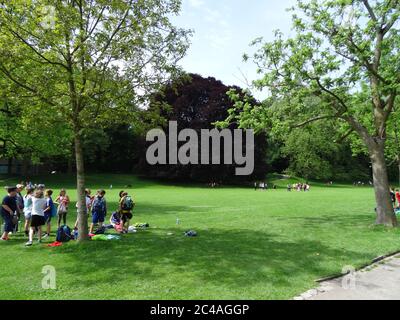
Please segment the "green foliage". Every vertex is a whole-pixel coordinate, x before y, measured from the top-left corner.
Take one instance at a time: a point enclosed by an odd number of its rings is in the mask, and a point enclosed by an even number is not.
[[[283,147],[283,151],[290,159],[288,171],[290,174],[303,177],[307,179],[313,178],[320,179],[327,179],[333,177],[332,166],[329,160],[338,150],[340,147],[328,138],[332,135],[332,129],[327,126],[314,125],[302,130],[298,129],[290,132],[288,137],[285,141],[285,146]]]
[[[180,0],[153,0],[77,1],[58,2],[42,0],[36,1],[14,0],[1,3],[0,10],[0,72],[8,87],[1,88],[2,95],[9,100],[14,100],[23,111],[21,115],[22,126],[30,127],[30,134],[37,140],[41,128],[47,129],[49,123],[55,128],[50,131],[58,134],[52,135],[54,139],[62,138],[52,145],[65,145],[64,141],[78,136],[85,137],[90,130],[107,126],[111,123],[127,123],[138,122],[138,109],[146,100],[149,94],[168,81],[171,76],[181,73],[176,63],[185,53],[188,47],[191,32],[173,26],[169,16],[178,14],[180,7]],[[33,148],[32,141],[26,140],[22,145]],[[46,146],[51,141],[43,139]]]
[[[249,123],[259,129],[269,127],[268,108],[277,100],[284,100],[283,108],[287,111],[286,118],[271,122],[273,127],[287,127],[295,123],[326,119],[338,119],[341,127],[354,130],[364,142],[372,145],[371,136],[385,137],[386,123],[392,112],[394,99],[397,95],[400,87],[399,70],[399,51],[393,50],[400,41],[400,32],[394,26],[400,11],[399,4],[388,0],[375,2],[371,9],[369,2],[339,1],[298,1],[298,5],[293,10],[294,37],[286,39],[280,31],[275,32],[275,41],[262,44],[262,39],[257,39],[253,44],[259,46],[259,50],[254,54],[253,58],[261,78],[254,83],[258,89],[268,88],[271,96],[264,108],[257,106],[249,106],[245,101],[236,103],[233,113],[245,123]],[[310,99],[318,102],[309,104]]]

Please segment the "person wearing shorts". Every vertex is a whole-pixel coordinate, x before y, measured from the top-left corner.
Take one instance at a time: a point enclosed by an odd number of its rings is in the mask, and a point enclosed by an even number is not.
[[[18,209],[16,200],[17,188],[15,187],[6,187],[7,191],[7,196],[4,197],[2,202],[1,211],[1,215],[4,221],[4,231],[2,235],[1,240],[6,241],[4,240],[9,240],[9,233],[13,232],[14,228],[14,224],[13,219],[14,215],[17,214]]]
[[[106,199],[104,198],[106,192],[103,190],[99,190],[98,189],[97,194],[93,200],[92,205],[92,224],[91,222],[89,233],[93,235],[93,230],[95,225],[97,224],[101,228],[105,220],[105,218],[107,211]]]
[[[128,196],[132,202],[133,201],[129,196],[127,192],[123,191],[122,190],[119,194],[120,198],[119,203],[119,212],[121,217],[122,225],[122,231],[123,233],[127,233],[129,228],[130,221],[133,217],[132,211],[134,204],[133,202],[132,204],[132,208],[126,208],[125,205],[125,200],[126,200]]]
[[[51,197],[53,193],[54,192],[50,189],[49,189],[45,191],[46,208],[44,210],[44,216],[46,224],[46,232],[44,235],[44,237],[48,237],[50,236],[51,228],[51,221],[54,204],[52,199]]]
[[[46,224],[45,215],[44,211],[47,206],[47,201],[44,197],[43,190],[36,190],[32,199],[31,226],[30,224],[29,240],[26,244],[26,246],[31,246],[33,243],[33,238],[35,233],[37,233],[39,243],[41,242],[42,232],[42,226]]]
[[[61,220],[63,220],[63,224],[66,225],[67,223],[66,219],[67,219],[68,208],[70,200],[67,194],[65,189],[61,189],[59,196],[56,198],[55,202],[59,204],[57,212],[58,218],[58,229],[61,225]]]
[[[26,191],[27,192],[23,199],[24,201],[24,208],[23,210],[25,219],[25,223],[24,228],[26,236],[29,236],[29,231],[31,218],[32,208],[33,201],[32,201],[34,190],[33,188],[28,187],[27,186]]]

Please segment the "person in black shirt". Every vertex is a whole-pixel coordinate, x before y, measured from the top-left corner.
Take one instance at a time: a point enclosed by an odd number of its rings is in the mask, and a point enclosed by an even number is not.
[[[2,216],[5,223],[4,232],[1,238],[1,240],[9,240],[9,236],[8,238],[9,233],[13,231],[14,227],[13,218],[14,214],[18,211],[16,199],[17,189],[16,187],[7,187],[6,186],[8,195],[3,198],[1,209],[1,216]]]

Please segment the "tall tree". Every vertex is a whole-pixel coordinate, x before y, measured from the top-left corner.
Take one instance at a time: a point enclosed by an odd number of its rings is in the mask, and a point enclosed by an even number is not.
[[[400,33],[398,27],[400,11],[400,1],[394,0],[369,1],[337,0],[314,0],[304,1],[298,0],[293,16],[295,36],[286,40],[278,30],[274,42],[264,43],[254,56],[255,61],[262,78],[255,83],[257,87],[269,89],[273,98],[287,98],[296,102],[293,106],[288,119],[293,125],[298,126],[325,119],[335,119],[357,134],[367,148],[372,164],[377,213],[376,223],[395,226],[397,222],[389,196],[389,185],[385,155],[385,144],[387,137],[387,123],[391,116],[400,88]],[[320,101],[317,106],[307,103],[308,97],[317,97]],[[366,93],[364,104],[359,101],[361,91]],[[261,44],[263,39],[257,39],[254,44]],[[248,112],[241,115],[244,120]]]
[[[79,228],[79,240],[87,240],[87,216],[84,199],[85,177],[84,171],[83,138],[85,128],[120,119],[129,119],[139,104],[143,102],[150,91],[156,89],[177,71],[176,62],[183,57],[188,47],[188,31],[174,27],[169,20],[170,16],[179,13],[181,0],[72,0],[60,1],[38,0],[9,0],[0,2],[0,73],[10,81],[19,86],[33,100],[40,102],[42,106],[61,116],[71,129],[72,133],[76,160]]]
[[[168,85],[152,99],[149,109],[145,112],[146,122],[157,123],[165,129],[168,138],[168,121],[177,121],[178,130],[189,128],[196,130],[199,136],[201,129],[214,129],[217,123],[224,120],[228,115],[228,110],[234,105],[226,93],[232,88],[225,85],[211,76],[206,78],[196,74],[188,74]],[[236,182],[251,181],[257,179],[264,179],[266,172],[266,135],[261,133],[255,137],[254,156],[255,171],[249,176],[235,176],[235,164],[224,164],[222,160],[220,164],[211,164],[213,155],[211,151],[209,157],[209,165],[201,164],[201,151],[195,156],[200,164],[181,164],[156,165],[152,166],[147,163],[145,158],[146,152],[140,152],[143,156],[140,160],[139,169],[148,176],[187,181],[216,182]],[[221,142],[220,149],[222,155],[226,141],[224,137]],[[199,150],[204,147],[200,138],[197,145]],[[228,129],[233,130],[237,128],[237,124],[231,124]],[[257,103],[253,97],[249,97],[253,104]],[[186,143],[179,141],[178,146],[182,146]],[[232,151],[234,146],[234,142],[226,142],[232,144]]]

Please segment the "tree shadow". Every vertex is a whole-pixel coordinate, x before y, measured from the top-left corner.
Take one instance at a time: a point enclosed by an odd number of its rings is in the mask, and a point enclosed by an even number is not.
[[[318,241],[304,239],[293,242],[283,240],[275,235],[259,231],[247,230],[196,229],[200,235],[196,238],[190,238],[184,237],[180,228],[169,229],[151,229],[134,234],[124,235],[123,240],[111,242],[92,242],[85,244],[69,244],[58,249],[54,254],[67,254],[73,262],[63,267],[63,271],[79,280],[80,286],[93,286],[93,280],[111,283],[123,281],[126,276],[124,272],[133,272],[140,280],[153,281],[161,281],[172,274],[185,276],[190,273],[191,282],[198,283],[208,283],[219,286],[224,286],[234,290],[243,290],[261,282],[271,289],[278,290],[286,290],[293,285],[293,281],[296,277],[315,279],[333,272],[326,267],[327,262],[349,261],[356,259],[365,258],[365,254],[344,249],[338,250],[327,246]],[[167,235],[170,231],[174,235]]]
[[[349,215],[344,214],[342,215],[331,215],[309,216],[294,216],[276,217],[273,219],[283,221],[295,223],[298,227],[303,228],[313,228],[320,229],[326,226],[330,226],[334,225],[339,228],[353,228],[357,226],[367,227],[373,223],[375,217],[374,214],[366,213],[367,214]]]

